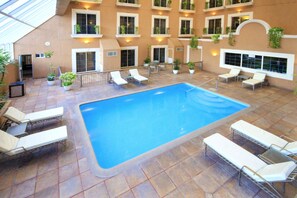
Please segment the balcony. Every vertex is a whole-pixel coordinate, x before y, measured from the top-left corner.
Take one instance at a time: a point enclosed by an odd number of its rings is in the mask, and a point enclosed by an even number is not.
[[[180,28],[179,33],[179,37],[191,37],[195,34],[195,30],[192,28],[188,28],[182,27],[184,28]]]
[[[117,0],[116,5],[118,6],[133,7],[138,8],[142,5],[139,4],[139,0]]]
[[[226,8],[232,8],[236,7],[249,6],[253,5],[253,0],[231,0],[226,4]]]
[[[192,3],[191,4],[186,1],[182,2],[179,12],[180,10],[180,12],[191,13],[195,13],[195,5],[196,4]]]
[[[102,38],[101,30],[99,25],[89,25],[82,27],[80,25],[76,24],[77,25],[74,25],[71,37],[74,38]]]
[[[220,27],[216,27],[218,28],[204,28],[203,31],[203,35],[206,36],[216,34],[222,34],[222,28]]]
[[[120,37],[140,37],[138,27],[128,27],[124,25],[123,25],[119,27],[118,28],[118,34],[115,36],[119,38]]]
[[[170,28],[165,28],[155,27],[152,29],[152,33],[151,37],[169,37],[172,36],[168,33],[170,33]]]
[[[221,10],[219,9],[224,9],[223,0],[214,0],[216,1],[211,1],[205,2],[205,9],[202,10],[205,12],[212,11]]]
[[[171,9],[171,0],[166,0],[165,4],[164,1],[158,0],[154,0],[153,3],[152,9],[159,10],[170,11]]]

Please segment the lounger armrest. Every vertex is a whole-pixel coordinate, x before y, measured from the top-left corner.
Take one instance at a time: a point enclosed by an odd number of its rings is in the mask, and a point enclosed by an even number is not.
[[[289,141],[293,142],[297,141],[285,135],[281,135],[280,137],[284,139],[291,140]]]
[[[265,182],[279,197],[282,197],[282,195],[277,191],[273,185],[260,175],[252,169],[247,166],[243,166],[240,170],[240,172],[243,172],[244,169],[247,169],[254,174],[263,180],[263,182]]]
[[[23,147],[17,147],[15,148],[5,152],[4,153],[8,155],[7,153],[13,152],[13,151],[21,149],[25,151],[28,151]]]
[[[281,147],[275,144],[273,144],[269,147],[269,149],[273,149],[277,150],[274,148],[279,148],[280,151],[283,150],[287,152],[289,156],[290,155],[294,155],[295,154],[290,151],[284,148],[288,145],[287,144],[283,147]]]

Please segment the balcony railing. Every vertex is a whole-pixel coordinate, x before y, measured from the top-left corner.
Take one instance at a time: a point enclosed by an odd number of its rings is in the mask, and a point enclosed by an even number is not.
[[[194,34],[194,29],[192,28],[188,28],[182,27],[184,28],[180,28],[180,34],[183,35],[190,35]]]
[[[169,34],[169,28],[165,28],[155,27],[153,29],[153,34],[158,35],[164,35]]]
[[[205,2],[205,9],[207,9],[221,7],[223,6],[223,0],[214,0],[216,1],[211,1]]]
[[[120,35],[125,35],[130,34],[134,35],[138,34],[138,27],[128,27],[123,25],[119,27],[118,26],[118,31]]]
[[[216,27],[218,28],[205,28],[203,29],[203,33],[204,35],[211,34],[222,34],[222,28],[220,27]]]
[[[245,3],[249,3],[253,1],[251,0],[231,0],[226,2],[228,2],[227,6],[228,5],[231,5]]]
[[[73,30],[73,34],[76,35],[84,35],[89,36],[96,35],[94,36],[98,35],[102,35],[101,34],[100,26],[98,25],[89,25],[81,27],[79,24],[75,24],[77,25],[74,25]]]
[[[119,6],[123,6],[136,7],[140,7],[139,0],[117,0],[117,3],[115,3]]]
[[[194,11],[195,9],[195,4],[193,3],[189,3],[185,1],[183,2],[182,2],[181,6],[181,10],[187,10]]]
[[[160,0],[154,0],[153,6],[163,8],[170,8],[172,1],[173,0],[168,0],[164,1]]]

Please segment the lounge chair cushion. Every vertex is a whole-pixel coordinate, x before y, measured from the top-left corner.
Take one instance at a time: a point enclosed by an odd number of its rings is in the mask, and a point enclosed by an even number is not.
[[[274,147],[275,149],[280,150],[285,147],[288,143],[287,141],[279,137],[260,128],[245,121],[241,120],[239,120],[231,125],[231,130],[236,131],[234,132],[240,133],[246,136],[250,139],[262,144],[263,145],[268,148],[273,145],[277,145],[277,147]]]
[[[19,140],[19,138],[17,138],[1,130],[0,131],[0,151],[6,153],[6,152],[11,150],[15,148],[16,148],[16,146]]]
[[[136,80],[140,82],[148,80],[149,79],[145,77],[141,75],[140,75],[137,69],[130,69],[129,72],[132,77]]]
[[[113,71],[115,72],[111,72],[110,74],[113,81],[115,83],[118,85],[123,85],[128,83],[127,81],[122,78],[120,72],[118,71]]]
[[[23,122],[21,121],[24,120],[24,119],[26,115],[26,114],[13,107],[9,107],[8,109],[3,116],[10,120],[12,120],[14,122],[19,124]]]
[[[234,68],[232,68],[229,73],[219,75],[220,78],[222,78],[226,79],[235,77],[239,75],[240,71],[240,69]]]
[[[288,155],[293,154],[297,154],[297,141],[293,142],[291,142],[287,144],[284,148],[284,150],[282,150],[282,152]],[[288,151],[290,152],[287,152]]]
[[[59,108],[54,108],[41,111],[30,113],[26,115],[24,119],[26,120],[30,120],[30,122],[37,122],[42,120],[49,119],[57,117],[59,117],[63,116],[64,110],[64,108],[62,107],[57,107]]]
[[[248,175],[255,180],[259,182],[264,182],[263,179],[270,182],[281,181],[285,181],[292,171],[296,168],[296,164],[293,162],[287,162],[276,164],[269,165],[251,153],[218,133],[217,133],[208,137],[203,140],[205,144],[206,144],[216,152],[227,160],[239,169],[241,169]],[[255,172],[261,176],[261,178],[248,169],[249,168]],[[245,169],[244,167],[249,167]]]
[[[256,79],[255,79],[247,79],[249,80],[244,80],[242,83],[250,85],[253,85],[251,86],[264,82]]]
[[[285,162],[281,163],[268,165],[257,172],[258,174],[262,176],[268,181],[285,181],[292,172],[296,167],[295,163],[292,161],[288,161],[290,162]]]

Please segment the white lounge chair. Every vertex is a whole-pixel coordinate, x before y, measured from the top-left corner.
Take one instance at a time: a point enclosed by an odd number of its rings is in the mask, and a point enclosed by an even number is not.
[[[26,114],[17,109],[13,107],[9,107],[8,109],[3,116],[9,120],[18,124],[25,123],[33,124],[39,122],[46,121],[46,120],[62,118],[64,112],[64,108],[62,107],[54,108],[46,110],[39,111]]]
[[[272,184],[278,182],[290,182],[294,181],[296,176],[295,169],[297,165],[292,161],[274,164],[268,164],[259,158],[243,148],[221,135],[217,133],[204,139],[203,141],[205,144],[205,153],[207,156],[207,147],[211,148],[216,154],[235,168],[239,171],[239,175],[238,179],[240,184],[241,173],[245,175],[261,188],[273,197],[282,197],[280,193],[277,190]]]
[[[130,69],[129,72],[132,77],[137,81],[140,83],[144,81],[148,81],[148,78],[144,77],[145,76],[140,75],[137,69]]]
[[[129,83],[124,79],[122,78],[120,72],[118,71],[112,71],[114,72],[110,72],[111,78],[112,81],[116,84],[120,86],[120,85],[124,85]]]
[[[286,140],[262,129],[245,121],[241,120],[239,120],[231,125],[230,129],[232,132],[242,136],[243,137],[267,149],[271,147],[276,150],[286,155],[296,155],[297,153],[297,141],[291,142],[289,142]]]
[[[232,68],[229,73],[218,75],[218,77],[224,79],[227,83],[228,81],[228,80],[232,78],[236,78],[239,74],[240,73],[240,69],[234,68]]]
[[[68,136],[67,135],[67,130],[66,126],[62,126],[57,128],[56,128],[36,133],[19,138],[13,136],[1,130],[0,131],[0,151],[3,154],[10,156],[13,156],[18,154],[22,154],[46,146],[56,143],[61,143],[66,141]]]
[[[262,88],[262,85],[265,79],[266,75],[267,74],[261,73],[255,73],[252,79],[250,79],[242,81],[242,86],[246,85],[254,87],[253,88],[254,91],[256,85],[260,84]]]

